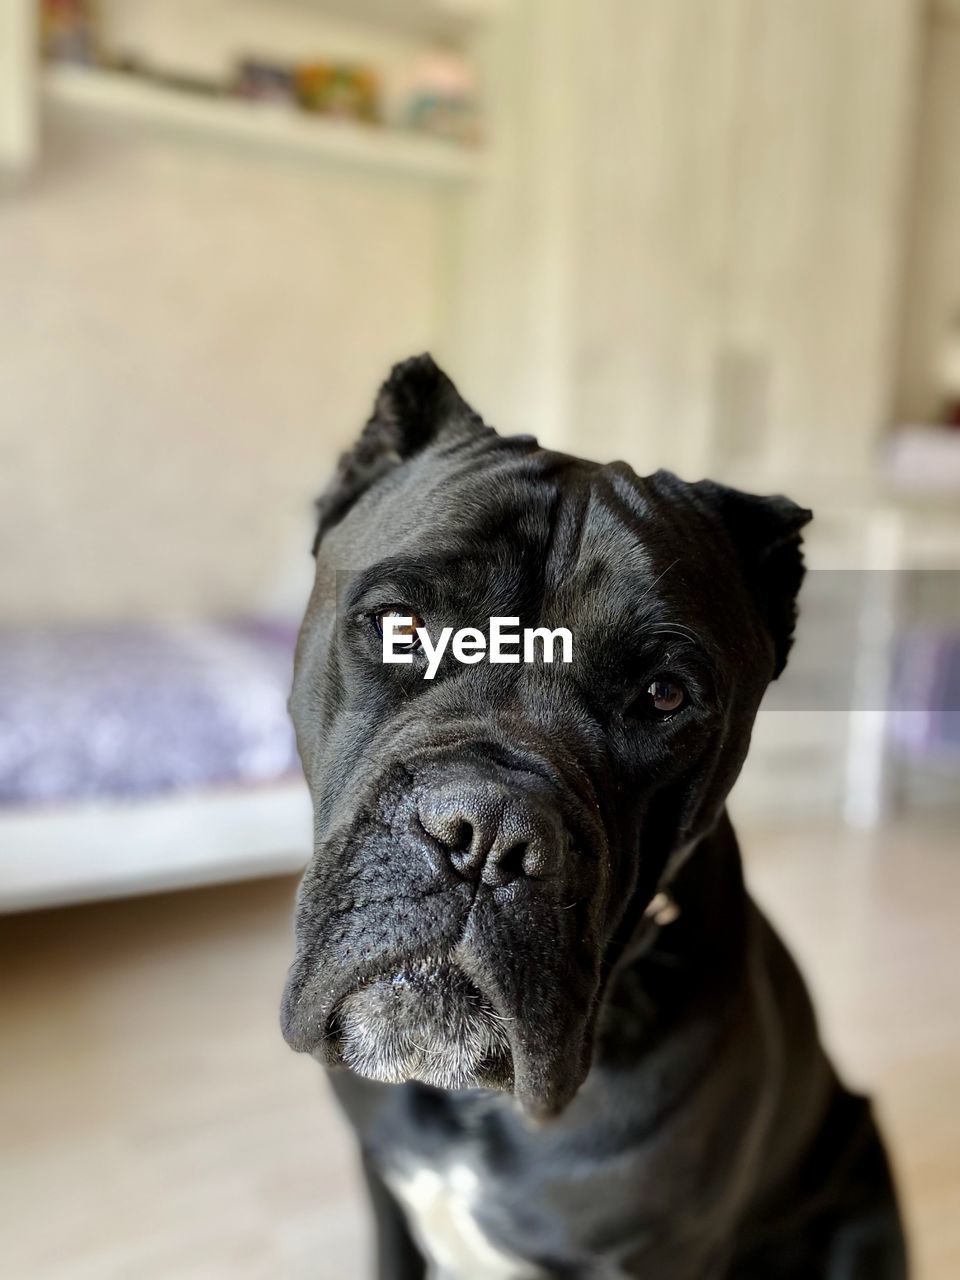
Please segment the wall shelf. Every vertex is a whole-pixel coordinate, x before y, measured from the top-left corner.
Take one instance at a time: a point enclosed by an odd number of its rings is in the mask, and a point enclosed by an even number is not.
[[[88,113],[192,136],[264,148],[313,160],[357,166],[390,175],[430,181],[439,184],[461,184],[478,178],[482,156],[477,152],[437,138],[313,116],[282,106],[254,104],[228,98],[209,98],[156,84],[126,74],[70,67],[49,67],[43,73],[41,81],[42,102],[51,109]]]

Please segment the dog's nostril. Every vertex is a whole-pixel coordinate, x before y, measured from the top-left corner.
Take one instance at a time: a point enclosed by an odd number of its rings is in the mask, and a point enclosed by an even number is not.
[[[475,831],[472,823],[456,811],[447,811],[444,807],[437,805],[428,805],[420,808],[419,813],[420,822],[424,830],[448,852],[463,852],[469,850],[474,840]]]
[[[528,841],[519,841],[498,850],[496,843],[484,867],[482,877],[485,882],[497,885],[504,885],[525,874],[526,857],[529,846]]]
[[[471,823],[465,820],[454,824],[448,846],[453,852],[464,852],[470,849],[474,839],[474,829]]]

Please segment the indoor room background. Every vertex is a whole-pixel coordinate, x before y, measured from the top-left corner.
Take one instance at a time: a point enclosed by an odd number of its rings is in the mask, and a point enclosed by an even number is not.
[[[293,639],[311,585],[314,500],[395,360],[429,349],[490,424],[574,453],[789,495],[814,510],[796,656],[757,724],[752,754],[733,796],[751,883],[810,972],[828,1040],[850,1082],[874,1093],[891,1138],[921,1280],[960,1274],[960,1117],[953,1094],[960,1061],[960,848],[960,4],[951,0],[0,0],[0,949],[3,967],[0,1216],[11,1276],[42,1280],[358,1276],[366,1222],[350,1145],[314,1070],[285,1050],[276,1023],[296,877],[311,849],[310,813],[285,714]]]

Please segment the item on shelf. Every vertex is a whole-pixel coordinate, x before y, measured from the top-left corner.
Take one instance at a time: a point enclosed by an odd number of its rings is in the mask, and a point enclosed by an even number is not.
[[[40,13],[40,37],[43,56],[51,61],[89,65],[96,65],[99,61],[99,33],[96,13],[92,0],[41,0]]]
[[[131,76],[148,76],[148,71],[139,55],[121,50],[104,53],[101,57],[100,65],[104,70]]]
[[[437,50],[422,56],[413,62],[397,83],[397,124],[402,127],[432,134],[463,144],[477,144],[481,141],[479,93],[475,74],[465,58],[455,53]]]
[[[136,73],[153,84],[182,93],[206,97],[221,97],[229,94],[230,88],[226,82],[186,72],[143,65],[138,68]]]
[[[960,428],[960,313],[958,313],[949,327],[943,341],[939,364],[939,378],[943,409],[943,420],[949,427]]]
[[[295,74],[295,89],[297,102],[305,110],[339,118],[368,123],[378,123],[380,119],[379,83],[376,75],[371,68],[359,64],[315,62],[297,67]]]
[[[222,97],[230,92],[230,87],[223,81],[178,70],[155,66],[144,60],[138,54],[119,51],[102,54],[97,66],[101,70],[125,76],[180,93],[209,97]]]
[[[252,101],[291,104],[296,101],[295,73],[292,67],[256,58],[245,58],[238,64],[234,80],[234,91],[238,96]]]

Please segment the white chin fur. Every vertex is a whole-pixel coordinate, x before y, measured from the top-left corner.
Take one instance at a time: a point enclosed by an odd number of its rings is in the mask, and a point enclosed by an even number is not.
[[[481,1069],[492,1060],[502,1060],[510,1048],[501,1019],[466,981],[447,966],[435,969],[424,966],[416,971],[378,979],[343,999],[337,1019],[343,1063],[363,1077],[387,1083],[415,1080],[443,1089],[459,1089],[480,1083]]]

